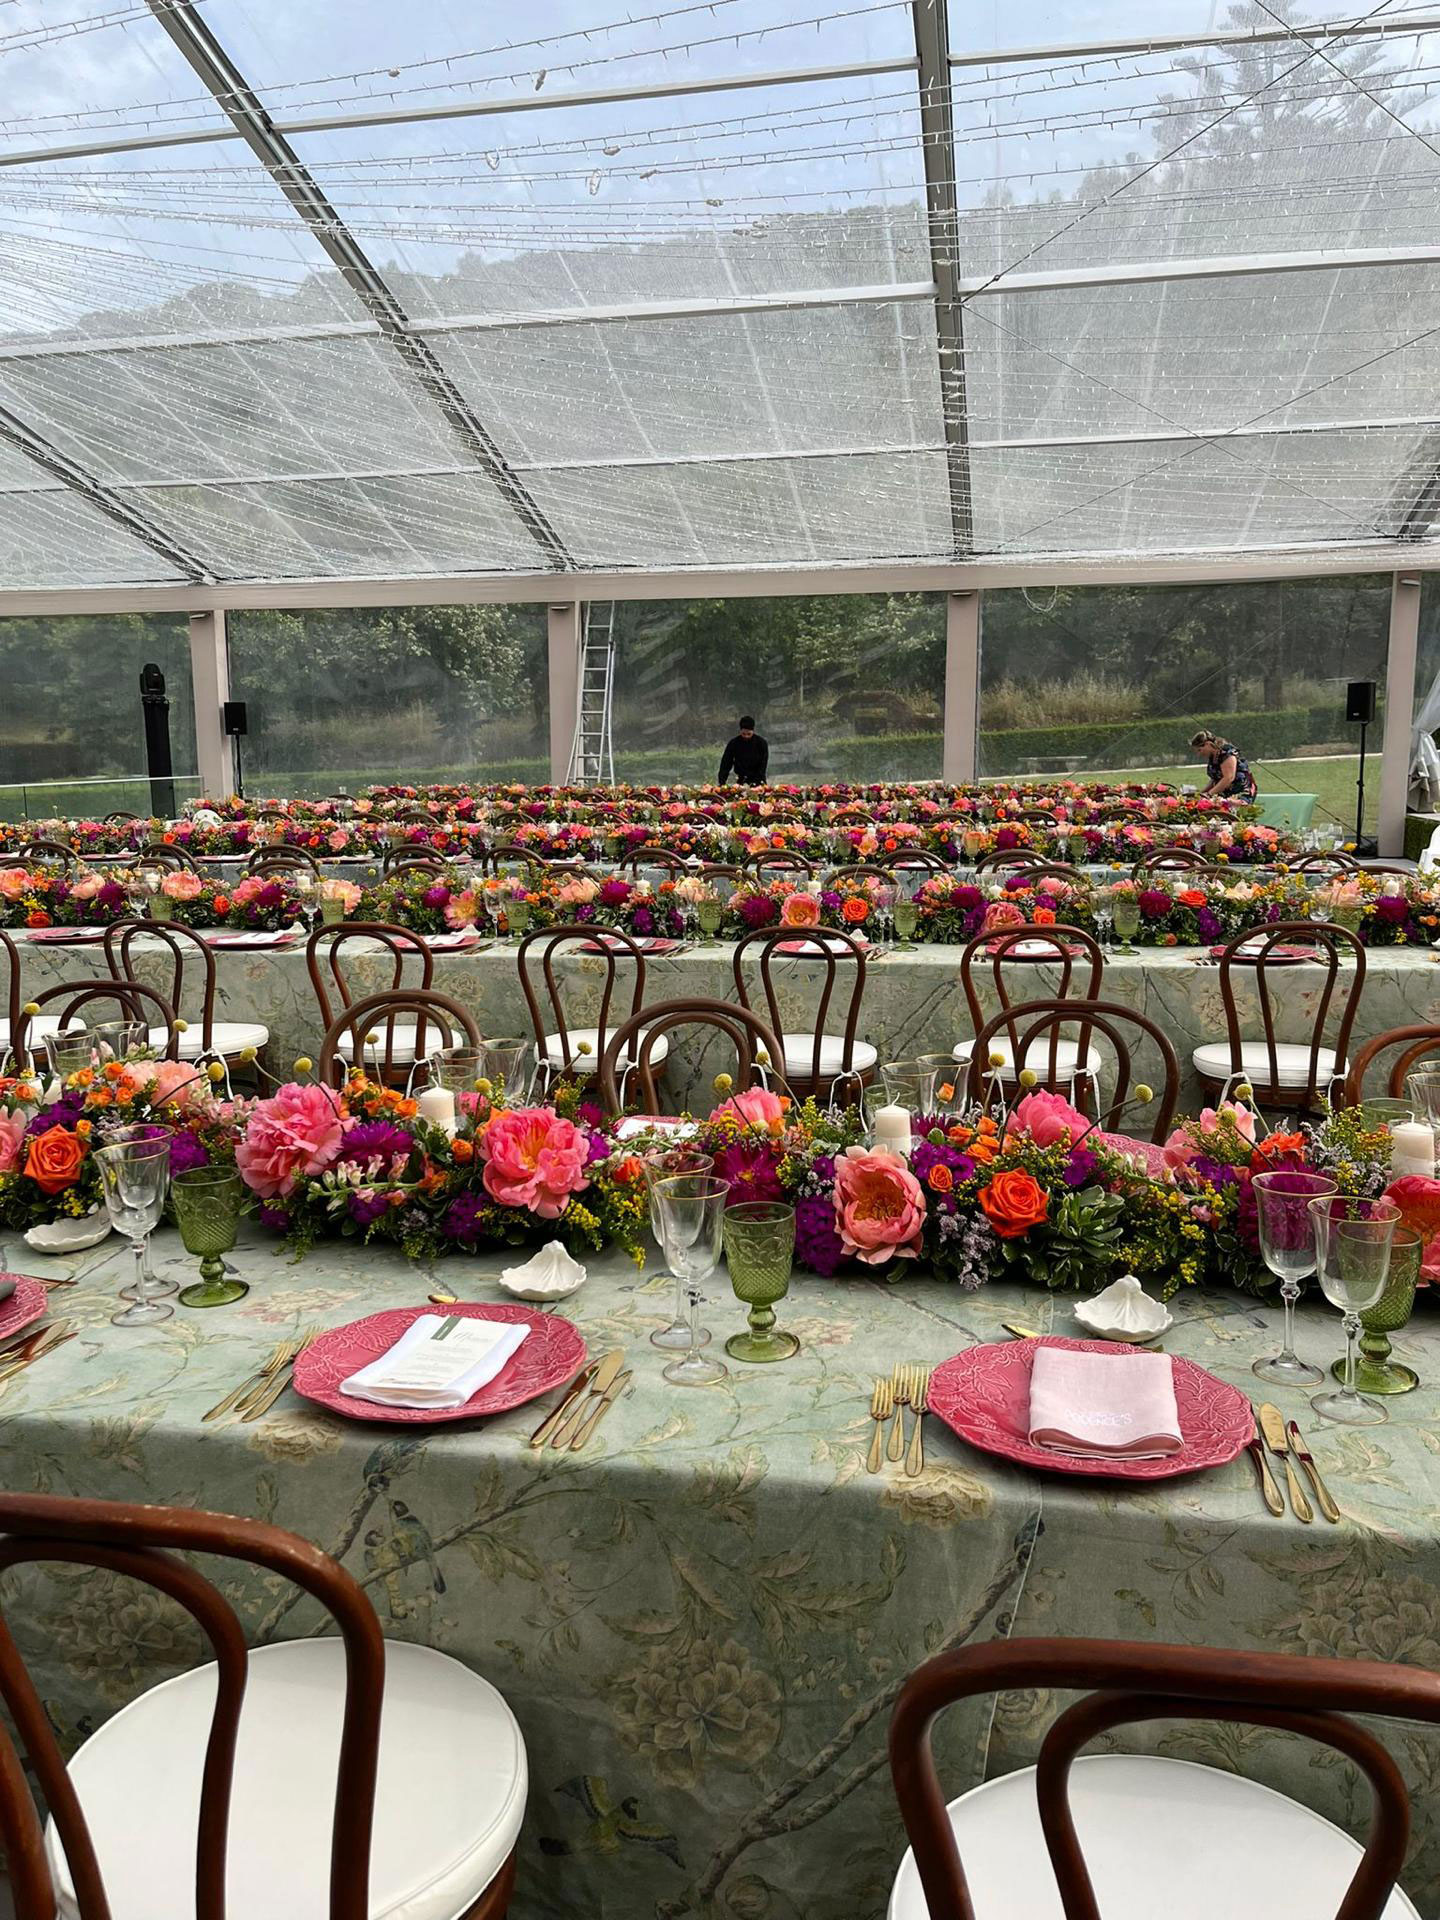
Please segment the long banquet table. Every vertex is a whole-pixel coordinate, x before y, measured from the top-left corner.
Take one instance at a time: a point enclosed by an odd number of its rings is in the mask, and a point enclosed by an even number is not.
[[[879,954],[870,959],[858,1033],[876,1046],[882,1059],[949,1049],[972,1030],[959,977],[959,948],[931,946]],[[1101,995],[1145,1014],[1166,1032],[1177,1050],[1183,1075],[1182,1110],[1195,1110],[1199,1089],[1188,1069],[1192,1048],[1226,1034],[1217,967],[1194,948],[1146,948],[1135,955],[1107,954]],[[264,1023],[272,1034],[265,1064],[283,1078],[298,1054],[316,1055],[321,1035],[318,1010],[306,966],[303,936],[291,947],[268,950],[224,950],[217,952],[217,1019]],[[1370,952],[1353,1044],[1396,1026],[1440,1020],[1440,966],[1429,949],[1383,948]],[[472,1009],[483,1032],[519,1034],[531,1031],[511,944],[434,954],[434,986]],[[647,957],[646,1000],[735,996],[731,947],[718,945]],[[22,988],[29,995],[62,980],[100,977],[106,972],[102,947],[35,944],[16,934],[22,955]],[[1274,971],[1279,1040],[1307,1040],[1322,976],[1318,967],[1298,965]],[[708,1108],[723,1045],[714,1037],[677,1046],[669,1080],[676,1103]],[[570,951],[557,962],[570,1024],[594,1024],[604,973],[601,959]],[[820,962],[791,957],[777,967],[786,1025],[809,1030],[823,975]],[[352,963],[358,991],[389,985],[391,958],[373,945]],[[157,941],[151,953],[136,948],[136,973],[147,983],[168,991],[170,957]],[[1032,998],[1056,989],[1056,968],[1028,962],[1014,992]],[[1241,1010],[1255,1008],[1253,979],[1236,981]],[[1152,1078],[1158,1065],[1146,1042],[1138,1056],[1140,1072]],[[987,1013],[995,1004],[988,988],[982,996]],[[1250,1031],[1261,1032],[1257,1011]]]
[[[197,1504],[273,1519],[338,1555],[368,1589],[388,1635],[438,1645],[500,1685],[525,1730],[531,1776],[515,1911],[517,1919],[703,1914],[788,1920],[868,1920],[881,1914],[902,1841],[884,1758],[888,1709],[905,1674],[932,1651],[999,1634],[1086,1634],[1440,1664],[1440,1511],[1433,1383],[1440,1379],[1440,1325],[1427,1310],[1396,1341],[1425,1383],[1377,1429],[1341,1431],[1311,1417],[1302,1395],[1275,1395],[1302,1422],[1345,1516],[1339,1527],[1270,1518],[1259,1501],[1250,1462],[1137,1488],[1028,1472],[971,1451],[931,1418],[924,1475],[865,1471],[871,1377],[899,1361],[934,1362],[1021,1319],[1043,1330],[1074,1331],[1068,1301],[1003,1285],[969,1294],[916,1273],[898,1281],[797,1279],[779,1314],[804,1345],[786,1365],[742,1369],[708,1391],[670,1387],[647,1337],[668,1304],[616,1256],[592,1263],[588,1284],[563,1307],[596,1353],[623,1346],[635,1383],[584,1452],[534,1452],[524,1444],[543,1407],[427,1432],[348,1423],[287,1393],[260,1423],[201,1425],[201,1415],[280,1338],[390,1305],[423,1303],[433,1279],[391,1253],[335,1243],[295,1265],[251,1234],[234,1256],[252,1291],[236,1306],[127,1332],[107,1324],[129,1255],[116,1239],[63,1263],[3,1243],[6,1268],[77,1276],[51,1308],[82,1323],[80,1335],[0,1389],[7,1486],[93,1497]],[[156,1596],[62,1568],[0,1576],[0,1594],[57,1723],[70,1742],[145,1685],[201,1656],[185,1621]],[[1197,1724],[1133,1737],[1280,1785],[1353,1827],[1367,1816],[1363,1784],[1286,1735]],[[1235,1295],[1181,1298],[1167,1345],[1261,1397],[1249,1363],[1276,1342],[1278,1314]],[[949,1716],[941,1762],[951,1792],[1029,1760],[1054,1702],[1027,1694]],[[1440,1903],[1440,1738],[1411,1728],[1395,1744],[1418,1801],[1407,1888],[1428,1914]],[[261,1577],[236,1582],[234,1597],[252,1642],[316,1632],[316,1612]],[[1338,1315],[1302,1306],[1299,1350],[1327,1363],[1339,1346]],[[443,1263],[442,1278],[467,1298],[498,1297],[491,1259]],[[720,1338],[741,1321],[720,1275],[705,1315]],[[1177,1860],[1197,1861],[1218,1836],[1176,1833]],[[175,1234],[156,1237],[160,1265],[186,1261]]]

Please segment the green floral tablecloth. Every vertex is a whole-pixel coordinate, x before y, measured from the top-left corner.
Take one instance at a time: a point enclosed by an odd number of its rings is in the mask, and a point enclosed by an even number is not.
[[[972,1032],[954,947],[878,956],[870,962],[858,1031],[888,1059],[948,1049]],[[1193,1047],[1226,1036],[1218,972],[1192,949],[1150,949],[1135,957],[1107,956],[1101,995],[1148,1015],[1173,1041],[1183,1073],[1182,1110],[1197,1111],[1199,1089],[1189,1069]],[[217,952],[217,1019],[263,1023],[272,1034],[266,1064],[284,1078],[297,1055],[317,1055],[322,1031],[301,942],[291,949]],[[1440,1020],[1440,967],[1429,950],[1381,949],[1370,954],[1353,1044],[1395,1026]],[[484,1033],[530,1033],[512,949],[490,947],[486,951],[435,954],[434,985],[472,1009]],[[716,946],[647,960],[646,999],[736,997],[730,948]],[[682,1034],[668,1078],[677,1103],[709,1108],[713,1073],[734,1063],[717,1035],[701,1045]],[[23,990],[30,995],[58,981],[100,976],[105,970],[101,948],[25,944],[22,957]],[[1322,974],[1303,964],[1276,973],[1277,1039],[1308,1040]],[[557,961],[570,1025],[595,1024],[603,981],[602,961],[572,952]],[[823,978],[820,964],[794,957],[776,966],[785,1025],[809,1031]],[[391,960],[377,948],[354,964],[358,990],[375,991],[389,984]],[[136,970],[141,979],[167,992],[171,961],[158,944],[152,953],[137,953]],[[1031,964],[1014,992],[1037,998],[1058,985],[1055,968]],[[1159,1064],[1146,1041],[1138,1054],[1139,1072],[1153,1079]],[[1236,982],[1241,1008],[1254,1009],[1254,982]],[[830,1015],[832,1029],[843,1026],[843,1012]]]
[[[293,1266],[255,1238],[234,1256],[253,1289],[237,1306],[127,1333],[107,1323],[129,1254],[114,1240],[62,1267],[11,1242],[0,1250],[9,1269],[77,1274],[52,1307],[82,1322],[82,1334],[0,1391],[6,1485],[65,1494],[196,1504],[264,1517],[302,1533],[342,1559],[367,1586],[388,1634],[440,1646],[500,1685],[524,1728],[532,1771],[515,1913],[521,1920],[716,1914],[744,1920],[861,1920],[881,1914],[902,1843],[883,1754],[889,1707],[905,1673],[935,1649],[995,1635],[1067,1632],[1440,1664],[1437,1429],[1440,1329],[1426,1316],[1399,1338],[1425,1383],[1374,1430],[1328,1429],[1289,1395],[1346,1516],[1340,1527],[1269,1518],[1248,1463],[1138,1489],[1028,1473],[971,1451],[931,1420],[924,1476],[865,1472],[871,1376],[899,1361],[935,1362],[1020,1320],[1071,1332],[1069,1303],[1005,1287],[967,1294],[915,1274],[899,1282],[798,1280],[780,1313],[804,1347],[782,1367],[741,1369],[710,1391],[671,1388],[647,1339],[667,1303],[613,1257],[565,1307],[595,1352],[624,1347],[635,1384],[581,1454],[534,1453],[524,1443],[543,1409],[530,1407],[473,1427],[423,1432],[348,1423],[286,1394],[257,1425],[201,1425],[201,1414],[283,1335],[426,1297],[430,1281],[394,1256],[338,1245]],[[147,1683],[199,1656],[193,1634],[165,1602],[103,1576],[58,1570],[5,1576],[0,1591],[56,1723],[72,1741]],[[1364,1816],[1366,1793],[1349,1768],[1267,1731],[1205,1726],[1155,1730],[1158,1747],[1257,1775],[1352,1824]],[[950,1716],[942,1755],[952,1791],[1030,1759],[1053,1702],[1026,1694]],[[1276,1342],[1276,1315],[1238,1297],[1182,1297],[1167,1345],[1251,1390],[1250,1361]],[[1440,1901],[1440,1740],[1410,1728],[1396,1751],[1419,1796],[1408,1887],[1427,1913]],[[318,1616],[267,1577],[227,1581],[254,1641],[314,1632]],[[1338,1316],[1302,1309],[1300,1350],[1327,1363],[1338,1347]],[[495,1298],[491,1261],[450,1261],[443,1277],[465,1296]],[[706,1314],[720,1336],[741,1322],[720,1280]],[[186,1258],[168,1231],[155,1242],[161,1264]]]

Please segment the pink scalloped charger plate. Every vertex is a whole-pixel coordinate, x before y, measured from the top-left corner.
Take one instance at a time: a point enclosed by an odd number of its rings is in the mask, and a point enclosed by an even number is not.
[[[1108,1459],[1073,1456],[1035,1446],[1028,1440],[1030,1381],[1035,1349],[1039,1344],[1110,1355],[1141,1352],[1139,1348],[1109,1341],[1047,1337],[1044,1341],[1018,1340],[977,1346],[947,1360],[934,1370],[927,1407],[969,1444],[1036,1470],[1136,1481],[1163,1479],[1228,1463],[1240,1454],[1253,1432],[1252,1404],[1244,1393],[1181,1356],[1172,1356],[1175,1394],[1183,1445],[1177,1454],[1155,1459]]]
[[[295,1390],[302,1396],[351,1419],[391,1423],[428,1424],[475,1419],[517,1407],[572,1379],[586,1362],[586,1345],[576,1326],[561,1317],[518,1304],[461,1302],[441,1308],[431,1305],[386,1310],[320,1335],[297,1357],[292,1378]],[[342,1394],[340,1383],[390,1349],[407,1328],[421,1315],[439,1312],[497,1321],[527,1323],[533,1331],[497,1376],[458,1409],[432,1409],[385,1406]]]
[[[15,1289],[0,1305],[0,1340],[8,1340],[43,1315],[47,1309],[49,1297],[48,1289],[38,1280],[27,1276],[0,1274],[0,1280],[15,1280]]]

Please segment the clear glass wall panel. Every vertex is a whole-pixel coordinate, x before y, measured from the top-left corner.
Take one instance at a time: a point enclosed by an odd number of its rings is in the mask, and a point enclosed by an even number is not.
[[[247,701],[249,733],[242,746],[247,792],[316,797],[373,782],[514,779],[535,782],[548,778],[547,621],[543,605],[339,609],[301,612],[232,613],[227,620],[232,696]]]
[[[1371,678],[1379,683],[1382,718],[1391,584],[1385,574],[1308,581],[1218,583],[1175,588],[1138,586],[989,591],[983,597],[979,757],[982,776],[1136,775],[1204,786],[1205,774],[1187,742],[1202,727],[1223,733],[1250,763],[1262,794],[1316,794],[1315,822],[1334,821],[1353,833],[1356,817],[1359,733],[1344,717],[1347,682]],[[1370,728],[1365,821],[1372,830],[1378,812],[1379,725]]]
[[[100,817],[116,808],[143,814],[172,811],[169,792],[149,784],[139,675],[146,664],[158,665],[165,677],[175,804],[198,792],[187,620],[173,615],[80,616],[0,619],[0,818]]]
[[[942,764],[941,714],[945,645],[944,597],[937,594],[892,595],[620,603],[616,609],[617,654],[614,721],[615,771],[621,781],[712,781],[741,713],[752,713],[770,746],[769,781],[936,779]]]

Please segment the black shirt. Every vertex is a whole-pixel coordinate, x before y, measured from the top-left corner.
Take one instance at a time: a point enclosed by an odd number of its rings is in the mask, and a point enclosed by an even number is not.
[[[733,769],[738,782],[746,784],[763,784],[766,778],[768,763],[768,744],[762,736],[754,734],[748,739],[738,734],[727,743],[718,774],[718,784],[724,784]]]

